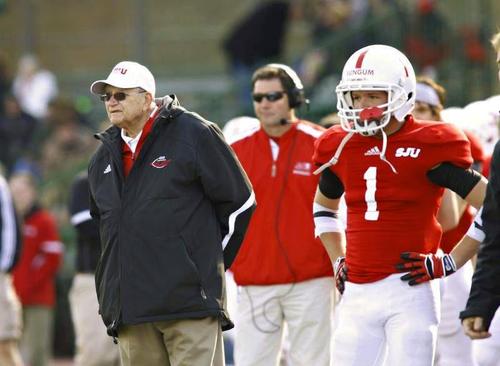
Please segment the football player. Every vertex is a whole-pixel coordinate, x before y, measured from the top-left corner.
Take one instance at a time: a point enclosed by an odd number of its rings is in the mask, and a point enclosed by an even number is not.
[[[436,218],[444,188],[449,188],[475,207],[481,206],[487,180],[471,169],[472,159],[468,139],[454,125],[415,120],[411,114],[415,103],[416,83],[413,67],[405,55],[396,49],[385,45],[371,45],[356,51],[345,64],[341,80],[336,89],[338,111],[342,126],[332,127],[317,140],[313,161],[320,166],[315,172],[321,175],[315,198],[314,213],[316,230],[335,265],[336,277],[347,276],[344,293],[336,313],[336,328],[334,332],[332,359],[336,366],[376,365],[386,359],[386,365],[433,365],[440,310],[438,283],[426,282],[419,286],[408,286],[396,268],[402,252],[428,253],[436,271],[454,271],[454,263],[436,256],[441,236],[441,228]],[[337,215],[339,198],[344,192],[347,205],[347,222],[345,236]],[[342,250],[346,239],[346,253]]]

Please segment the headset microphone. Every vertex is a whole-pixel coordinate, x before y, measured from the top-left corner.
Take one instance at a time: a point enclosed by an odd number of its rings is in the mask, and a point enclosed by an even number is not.
[[[284,118],[283,118],[279,120],[278,125],[279,125],[283,126],[288,124],[292,122]]]

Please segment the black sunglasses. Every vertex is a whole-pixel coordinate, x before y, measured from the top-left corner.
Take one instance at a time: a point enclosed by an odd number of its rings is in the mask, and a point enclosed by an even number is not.
[[[284,91],[275,91],[277,92],[263,93],[256,93],[252,94],[252,98],[254,102],[260,103],[265,97],[268,101],[273,102],[282,99],[285,93]]]
[[[108,93],[101,95],[100,96],[101,101],[106,102],[108,102],[112,97],[117,101],[122,101],[126,99],[126,97],[131,95],[136,94],[146,93],[146,91],[139,91],[139,92],[131,94],[128,94],[124,92]]]

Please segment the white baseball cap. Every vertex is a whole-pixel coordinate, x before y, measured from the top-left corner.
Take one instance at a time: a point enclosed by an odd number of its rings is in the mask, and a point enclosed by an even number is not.
[[[128,61],[123,61],[115,65],[106,79],[93,82],[90,88],[91,93],[99,95],[104,94],[104,90],[107,84],[119,88],[134,88],[139,87],[152,94],[153,98],[155,97],[155,89],[156,91],[154,75],[144,66],[136,62]]]

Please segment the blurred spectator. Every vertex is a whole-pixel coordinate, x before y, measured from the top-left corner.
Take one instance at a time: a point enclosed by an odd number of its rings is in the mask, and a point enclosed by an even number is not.
[[[31,145],[34,132],[37,127],[37,123],[36,119],[21,109],[20,105],[14,95],[10,94],[6,94],[3,101],[4,114],[0,114],[0,161],[5,167],[8,173],[19,158],[26,154],[27,151],[31,149]]]
[[[416,3],[416,11],[414,16],[410,18],[408,32],[405,43],[405,52],[412,61],[416,68],[424,75],[431,77],[435,79],[437,75],[436,66],[447,56],[449,49],[449,43],[451,36],[449,26],[446,19],[437,7],[437,1],[433,0],[418,0]]]
[[[9,181],[17,213],[23,218],[23,247],[19,263],[13,271],[14,286],[23,306],[23,322],[24,326],[21,341],[21,351],[24,361],[31,366],[47,366],[50,358],[53,336],[53,324],[55,300],[55,277],[61,262],[63,250],[63,246],[60,241],[55,220],[49,212],[38,205],[37,183],[34,176],[28,171],[21,171],[13,174]]]
[[[75,179],[72,186],[69,203],[69,209],[71,217],[71,222],[77,233],[77,239],[76,274],[73,280],[72,288],[69,295],[73,322],[76,336],[76,345],[75,366],[108,366],[119,365],[119,349],[108,335],[106,329],[99,315],[94,275],[101,250],[98,222],[90,217],[89,196],[89,184],[86,172],[81,172]]]
[[[59,222],[67,222],[67,217],[60,217],[66,213],[70,185],[77,173],[86,168],[90,157],[97,145],[97,140],[93,138],[91,132],[82,121],[82,118],[76,110],[72,101],[64,98],[60,97],[50,102],[46,121],[46,137],[41,137],[42,141],[40,149],[41,153],[40,165],[45,182],[42,188],[44,205],[50,208],[57,216]]]
[[[50,102],[49,105],[47,119],[47,126],[49,130],[49,136],[44,143],[42,147],[42,159],[41,164],[43,171],[54,171],[74,164],[75,160],[87,159],[94,150],[97,144],[76,109],[72,101],[68,99],[59,97]]]
[[[0,365],[11,366],[21,366],[22,362],[18,347],[18,341],[21,335],[21,311],[19,301],[14,290],[10,273],[17,261],[21,247],[21,241],[17,218],[15,212],[11,194],[7,183],[1,173],[0,176],[0,284]]]
[[[472,65],[476,64],[483,65],[487,62],[488,52],[489,51],[486,45],[487,43],[487,38],[484,26],[466,25],[461,27],[460,31],[463,42],[463,50],[465,58],[468,63]]]
[[[301,71],[302,78],[306,86],[311,86],[315,83],[326,63],[330,61],[330,53],[327,47],[324,47],[328,41],[337,31],[345,33],[351,25],[349,22],[353,10],[351,1],[343,0],[314,0],[310,9],[311,13],[308,17],[311,24],[311,39],[314,49],[307,53],[304,57],[302,62]],[[342,49],[340,56],[337,49],[335,53],[335,59],[340,60],[346,59],[342,56],[345,52],[346,57],[350,53],[350,49]]]
[[[298,17],[300,10],[298,1],[265,1],[261,2],[232,28],[222,44],[227,57],[232,77],[236,85],[239,104],[242,112],[250,112],[252,107],[250,101],[251,86],[249,82],[253,71],[259,66],[271,61],[278,59],[282,56],[285,36],[290,19]]]
[[[0,116],[4,115],[3,114],[4,108],[4,104],[3,102],[6,95],[10,92],[11,88],[11,77],[6,55],[0,51]]]
[[[47,113],[48,104],[53,98],[57,96],[58,92],[57,82],[55,76],[49,71],[41,68],[37,59],[34,55],[25,55],[19,60],[18,70],[13,83],[13,90],[14,94],[18,99],[23,110],[38,119],[43,119]]]
[[[351,18],[353,7],[352,1],[346,0],[314,0],[312,3],[313,14],[312,31],[312,36],[313,42],[318,43],[330,36],[332,31],[339,29]]]

